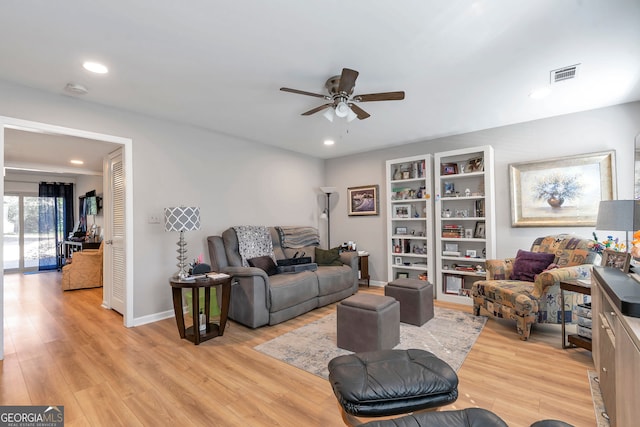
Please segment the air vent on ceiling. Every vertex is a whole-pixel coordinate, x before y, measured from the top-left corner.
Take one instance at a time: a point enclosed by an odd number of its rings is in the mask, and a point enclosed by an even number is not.
[[[568,80],[576,78],[577,76],[579,64],[569,66],[554,70],[550,71],[551,79],[550,77],[551,84],[557,83]]]

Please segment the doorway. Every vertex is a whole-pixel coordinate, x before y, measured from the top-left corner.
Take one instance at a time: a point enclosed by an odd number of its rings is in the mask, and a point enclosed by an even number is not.
[[[5,194],[4,198],[3,221],[3,264],[4,272],[24,272],[37,271],[39,264],[39,245],[38,216],[38,196],[25,194]]]
[[[124,152],[125,188],[133,189],[132,156],[132,145],[133,141],[129,138],[97,133],[8,117],[0,116],[0,147],[4,153],[5,143],[5,131],[9,129],[54,135],[64,135],[98,141],[114,143],[122,146]],[[133,294],[132,290],[133,276],[133,259],[130,255],[125,258],[125,282],[124,286],[125,298],[125,308],[123,313],[123,321],[125,327],[133,326]],[[133,204],[132,191],[127,191],[125,195],[125,236],[129,236],[125,243],[125,252],[133,255]],[[4,284],[3,276],[0,280],[0,361],[4,356],[4,346],[3,322],[4,302],[3,296]],[[103,288],[103,307],[109,308],[110,295],[111,289]],[[0,184],[0,197],[4,200],[4,179]],[[4,266],[4,246],[0,250],[0,256]],[[0,231],[4,236],[4,220],[0,225]],[[4,170],[4,155],[0,165]]]

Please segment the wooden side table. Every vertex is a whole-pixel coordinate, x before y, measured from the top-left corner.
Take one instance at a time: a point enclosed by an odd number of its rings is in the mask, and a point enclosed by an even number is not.
[[[571,348],[580,347],[592,351],[592,340],[588,338],[580,336],[577,334],[570,334],[566,338],[565,331],[565,327],[564,304],[565,304],[564,295],[565,291],[578,293],[587,295],[591,295],[591,285],[577,280],[566,280],[560,282],[560,289],[561,305],[563,312],[561,316],[562,342],[562,348]],[[569,343],[567,345],[567,338]]]
[[[368,269],[368,260],[369,256],[368,254],[366,255],[360,255],[359,258],[359,268],[360,274],[359,283],[365,280],[368,288],[370,285],[370,277]]]
[[[227,275],[218,275],[215,277],[209,277],[188,281],[183,281],[173,278],[169,280],[172,288],[173,302],[177,325],[181,339],[186,339],[192,342],[196,345],[213,338],[223,335],[227,320],[230,300],[231,282],[231,277]],[[220,320],[219,325],[210,321],[210,305],[211,287],[220,287],[222,291]],[[192,289],[192,295],[193,321],[193,326],[185,329],[185,322],[183,310],[183,302],[182,289]],[[199,315],[200,312],[199,289],[204,287],[204,300],[205,304],[204,311],[206,314],[206,330],[204,334],[199,333],[200,322]]]

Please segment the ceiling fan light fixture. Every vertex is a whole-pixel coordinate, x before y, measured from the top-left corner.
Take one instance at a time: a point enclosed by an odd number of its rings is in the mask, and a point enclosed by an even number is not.
[[[351,109],[349,109],[349,112],[347,116],[347,121],[350,122],[357,118],[357,114]]]
[[[333,122],[334,118],[334,113],[333,108],[328,108],[323,114],[323,115],[328,121]]]
[[[335,108],[335,115],[338,117],[343,118],[348,116],[351,111],[351,110],[345,101],[340,101]]]

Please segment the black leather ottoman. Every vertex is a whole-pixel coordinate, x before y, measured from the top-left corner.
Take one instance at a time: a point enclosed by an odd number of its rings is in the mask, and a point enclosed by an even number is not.
[[[572,425],[558,420],[541,420],[539,421],[535,422],[529,427],[573,427]]]
[[[369,422],[361,425],[361,427],[424,427],[428,426],[467,427],[509,427],[500,417],[487,410],[479,408],[468,408],[463,410],[445,411],[423,412],[417,414],[413,414],[398,418]]]
[[[454,402],[458,396],[458,377],[454,370],[446,363],[431,353],[423,350],[411,349],[407,350],[383,350],[339,356],[331,360],[328,366],[330,382],[338,401],[346,413],[356,416],[371,417],[403,414],[415,411],[443,406]]]

